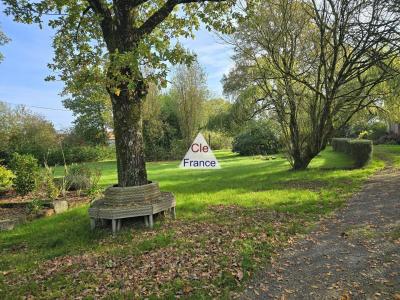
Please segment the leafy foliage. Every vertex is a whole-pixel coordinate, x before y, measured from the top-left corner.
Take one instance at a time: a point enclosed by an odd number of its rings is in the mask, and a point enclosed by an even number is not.
[[[208,93],[205,74],[200,65],[195,61],[191,66],[179,65],[176,69],[174,76],[172,80],[171,95],[176,102],[176,110],[182,137],[187,147],[189,147],[193,139],[202,125],[204,125],[204,108]]]
[[[10,156],[13,152],[17,152],[21,154],[31,154],[42,163],[45,161],[48,152],[58,147],[58,137],[53,124],[41,116],[34,113],[22,106],[12,109],[5,104],[0,102],[0,133],[1,137],[0,144],[0,151],[2,151],[5,157]]]
[[[36,188],[37,180],[39,173],[39,168],[37,159],[32,156],[27,154],[23,155],[16,153],[14,153],[11,160],[10,164],[15,176],[13,180],[13,185],[15,189],[18,194],[24,196],[31,192]]]
[[[12,171],[1,165],[0,166],[0,193],[1,193],[10,189],[11,188],[14,177],[15,177]]]
[[[42,171],[42,177],[41,188],[44,189],[46,196],[48,199],[53,200],[57,199],[60,194],[61,190],[57,185],[55,181],[54,173],[54,169],[50,167],[46,164],[44,169]]]
[[[232,147],[233,138],[231,137],[227,134],[222,132],[217,131],[213,131],[205,130],[207,131],[202,131],[203,136],[205,137],[208,143],[212,150],[222,150],[231,149]]]
[[[260,154],[264,155],[269,154],[274,154],[278,152],[281,147],[279,141],[279,137],[276,131],[271,122],[255,122],[233,139],[233,151],[237,152],[241,155],[253,155]]]
[[[350,144],[350,153],[353,158],[355,161],[355,166],[359,168],[360,168],[366,165],[366,164],[372,160],[373,145],[372,141],[368,140],[360,140],[354,139],[349,142]]]
[[[35,215],[39,213],[44,207],[44,202],[38,199],[32,199],[34,200],[30,201],[26,207],[27,213],[30,214]]]
[[[63,104],[67,109],[71,110],[76,118],[74,122],[74,133],[88,144],[95,145],[105,145],[108,137],[107,134],[108,129],[112,127],[112,112],[110,99],[105,89],[98,83],[94,83],[92,84],[83,86],[79,91],[75,91],[71,94],[68,94],[69,98],[63,100]]]
[[[1,29],[0,27],[0,46],[2,46],[9,42],[10,42],[10,40],[4,33]],[[0,63],[4,58],[4,57],[2,53],[0,51]]]

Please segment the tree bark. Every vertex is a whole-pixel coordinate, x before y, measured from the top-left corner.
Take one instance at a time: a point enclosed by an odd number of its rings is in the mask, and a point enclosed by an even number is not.
[[[308,157],[308,156],[306,157],[294,157],[293,160],[293,165],[292,169],[295,171],[300,170],[304,170],[307,168],[313,157]]]
[[[134,95],[127,91],[122,91],[118,96],[110,92],[112,101],[114,125],[114,129],[116,152],[118,176],[118,186],[122,187],[143,185],[148,183],[145,161],[144,147],[142,129],[142,106],[147,90],[143,86],[143,90],[136,89]]]

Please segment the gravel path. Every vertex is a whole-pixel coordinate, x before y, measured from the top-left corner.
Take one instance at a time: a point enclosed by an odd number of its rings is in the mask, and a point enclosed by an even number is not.
[[[349,201],[346,207],[338,211],[334,217],[322,221],[316,230],[311,233],[305,238],[297,241],[275,258],[271,265],[257,275],[254,280],[248,284],[244,292],[239,298],[244,299],[393,299],[400,300],[400,170],[388,168],[380,172],[368,180],[362,190]]]

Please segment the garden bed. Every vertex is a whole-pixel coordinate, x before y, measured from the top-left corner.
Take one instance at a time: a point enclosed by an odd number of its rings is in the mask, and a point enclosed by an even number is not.
[[[66,196],[57,198],[55,201],[45,200],[41,200],[37,201],[38,197],[30,195],[23,197],[16,194],[15,191],[12,190],[5,193],[0,196],[0,230],[12,230],[16,225],[39,218],[50,216],[56,213],[61,212],[76,207],[90,203],[91,199],[74,191],[67,192]]]

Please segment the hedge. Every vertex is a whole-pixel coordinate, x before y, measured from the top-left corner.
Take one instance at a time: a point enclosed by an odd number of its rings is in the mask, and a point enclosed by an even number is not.
[[[371,140],[356,139],[342,138],[334,138],[331,140],[331,144],[334,151],[341,152],[345,153],[349,155],[354,159],[355,163],[355,167],[360,168],[364,166],[369,162],[372,157],[373,148],[373,144]]]

